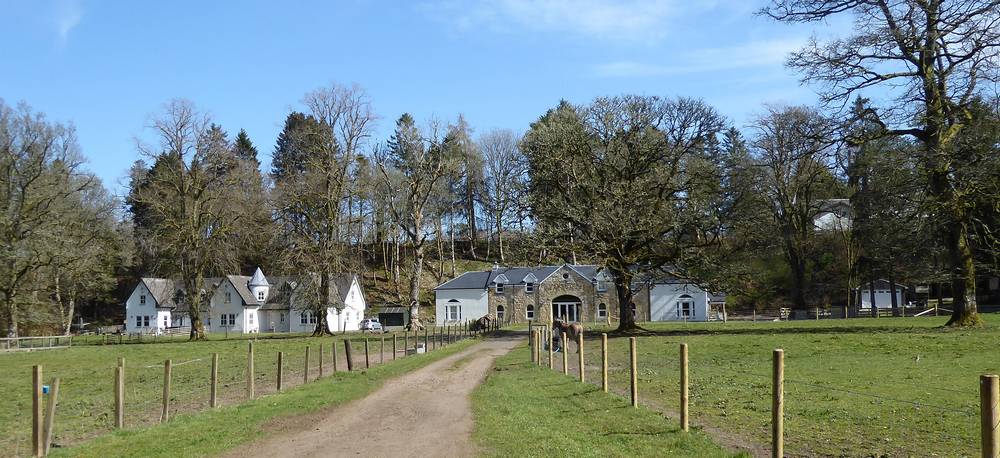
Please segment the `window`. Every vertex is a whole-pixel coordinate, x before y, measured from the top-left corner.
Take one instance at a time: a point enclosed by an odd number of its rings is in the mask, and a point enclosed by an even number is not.
[[[143,327],[149,327],[150,325],[150,316],[143,316]]]
[[[505,309],[503,305],[498,305],[496,311],[496,315],[498,320],[501,321],[504,319],[504,315]]]
[[[496,283],[495,290],[496,290],[496,294],[503,294],[504,292],[504,283]]]
[[[249,313],[248,316],[249,321],[249,325],[253,326],[254,324],[254,315],[253,313]]]
[[[163,316],[163,327],[165,328],[169,327],[169,317],[167,316]]]
[[[146,296],[147,295],[144,294],[140,295],[140,304],[146,304]]]
[[[231,292],[227,291],[225,293],[225,297],[224,301],[226,304],[230,304],[231,302]]]
[[[235,326],[235,320],[236,314],[221,314],[221,320],[220,325],[224,327],[231,326]]]
[[[312,324],[316,324],[318,316],[311,313],[309,315],[309,323]]]
[[[310,312],[304,310],[301,314],[300,319],[300,323],[301,325],[305,325],[309,323],[309,318]]]
[[[607,318],[607,306],[605,303],[601,303],[598,305],[597,312],[597,317],[600,318]]]
[[[461,305],[458,301],[453,299],[449,301],[446,305],[446,312],[445,316],[446,320],[451,321],[456,321],[461,320],[462,314]]]
[[[637,310],[636,305],[634,302],[630,304],[631,311],[633,318],[633,319],[637,318]]]
[[[258,300],[260,301],[264,301],[265,299],[265,292],[263,291],[259,291],[258,294]]]
[[[282,311],[282,313],[280,313],[280,321],[282,324],[285,320],[285,315]]]
[[[184,326],[184,320],[183,316],[178,318],[178,326]]]
[[[694,313],[694,304],[693,300],[691,296],[685,295],[681,295],[677,303],[677,316],[686,318],[693,317]]]
[[[526,319],[530,320],[534,320],[534,306],[529,304],[526,308]]]
[[[209,313],[206,317],[206,321],[205,325],[209,327],[211,327],[211,316]]]
[[[598,292],[603,292],[607,291],[607,282],[603,281],[596,281],[596,288]]]
[[[528,282],[527,284],[526,282],[525,291],[527,293],[533,293],[534,291],[534,284],[530,282]]]
[[[136,321],[135,326],[138,327],[142,327],[142,317],[140,316],[135,316]]]

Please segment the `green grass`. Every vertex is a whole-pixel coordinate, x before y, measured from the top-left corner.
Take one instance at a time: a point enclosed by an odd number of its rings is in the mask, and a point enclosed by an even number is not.
[[[65,446],[79,444],[112,431],[114,404],[113,395],[114,371],[118,357],[125,357],[126,427],[131,428],[154,424],[159,421],[163,374],[163,360],[172,359],[171,415],[201,411],[207,408],[212,353],[220,353],[218,396],[221,406],[234,405],[245,401],[246,371],[248,342],[244,340],[211,340],[202,342],[185,342],[95,346],[76,346],[65,349],[0,354],[0,388],[4,401],[0,406],[0,456],[27,454],[30,445],[31,389],[32,365],[42,364],[45,384],[58,376],[61,381],[54,443]],[[255,344],[255,382],[257,395],[275,392],[277,351],[284,352],[284,387],[291,387],[303,382],[305,347],[310,346],[310,379],[318,376],[319,344],[324,346],[324,372],[328,377],[332,370],[331,343],[337,342],[339,369],[346,370],[343,336],[317,338],[305,337],[259,339]],[[350,335],[355,339],[353,349],[356,368],[364,368],[364,348],[361,335]],[[378,364],[379,336],[370,336],[371,364]],[[386,334],[387,361],[391,359],[392,334]],[[399,348],[404,344],[400,334]]]
[[[95,457],[120,456],[168,457],[181,456],[210,456],[266,436],[264,424],[275,418],[308,413],[363,397],[381,386],[386,380],[396,377],[466,348],[476,341],[467,340],[434,352],[408,357],[363,371],[341,372],[325,379],[238,405],[178,416],[166,424],[128,430],[116,431],[76,447],[55,449],[53,456]]]
[[[576,383],[572,378],[530,365],[528,349],[522,346],[497,360],[494,369],[483,384],[472,393],[475,422],[474,438],[480,446],[480,452],[487,456],[656,456],[731,456],[728,452],[713,443],[707,435],[699,431],[681,432],[676,422],[646,408],[633,409],[624,398],[604,393],[592,385]]]
[[[785,349],[785,451],[795,455],[872,456],[968,456],[979,454],[978,375],[1000,372],[996,343],[1000,340],[1000,315],[985,315],[986,328],[957,330],[942,328],[946,317],[831,320],[818,321],[643,324],[650,332],[637,337],[640,399],[666,411],[678,411],[678,347],[681,342],[689,343],[690,409],[694,420],[758,444],[769,444],[772,349]],[[621,392],[628,390],[628,338],[609,337],[609,366],[612,389]],[[588,330],[586,346],[588,380],[600,380],[600,328]]]

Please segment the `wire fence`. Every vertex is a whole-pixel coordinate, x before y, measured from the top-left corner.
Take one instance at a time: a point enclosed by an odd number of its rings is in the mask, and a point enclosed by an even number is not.
[[[826,378],[827,372],[810,370],[817,363],[806,358],[798,360],[791,354],[783,379],[783,439],[792,455],[850,456],[855,455],[975,455],[980,448],[980,396],[971,379],[969,389],[895,379],[872,380],[858,385],[844,385]],[[750,362],[699,354],[697,346],[692,346],[686,367],[689,378],[687,408],[681,409],[681,381],[682,362],[676,346],[664,346],[664,338],[640,337],[637,341],[637,360],[635,372],[639,402],[676,419],[682,410],[688,410],[699,425],[726,432],[762,450],[768,450],[772,432],[772,391],[774,383],[772,361],[763,357]],[[627,398],[631,396],[632,369],[627,338],[608,339],[607,373],[603,370],[601,334],[588,334],[584,342],[584,381],[600,387],[607,376],[610,391]],[[566,357],[567,369],[563,369],[563,353],[552,353],[552,369],[579,379],[580,374],[576,342],[568,342]],[[536,364],[549,367],[548,331],[543,329]]]
[[[55,447],[72,446],[105,434],[116,428],[116,404],[122,403],[125,429],[160,423],[164,404],[165,360],[171,360],[170,388],[167,400],[170,417],[184,413],[193,413],[211,408],[211,398],[213,354],[195,349],[200,343],[183,345],[128,346],[132,351],[124,356],[102,354],[102,364],[65,364],[64,368],[51,357],[42,364],[44,384],[55,377],[61,379],[53,441]],[[262,339],[258,341],[219,342],[212,348],[219,357],[215,381],[217,406],[233,405],[278,392],[278,352],[282,354],[281,391],[348,371],[348,353],[355,373],[415,354],[427,352],[476,335],[466,327],[434,328],[424,331],[363,336],[290,339]],[[0,405],[0,457],[33,455],[31,366],[26,359],[11,386],[15,388],[12,401]],[[116,366],[123,367],[123,397],[116,400]],[[254,363],[252,378],[248,374],[250,355]],[[253,391],[248,390],[253,380]]]

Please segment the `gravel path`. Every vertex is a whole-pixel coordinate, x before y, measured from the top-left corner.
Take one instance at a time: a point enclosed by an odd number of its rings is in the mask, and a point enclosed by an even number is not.
[[[276,421],[267,427],[273,434],[262,440],[232,450],[224,456],[231,457],[259,456],[264,457],[392,456],[447,457],[472,456],[476,452],[471,440],[473,426],[470,393],[483,380],[497,356],[501,356],[523,340],[522,336],[488,340],[387,382],[379,389],[363,399],[312,414]]]

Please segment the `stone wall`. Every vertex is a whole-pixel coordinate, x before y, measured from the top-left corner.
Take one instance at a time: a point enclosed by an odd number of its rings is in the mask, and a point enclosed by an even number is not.
[[[534,321],[549,323],[551,319],[551,304],[554,299],[563,295],[569,295],[577,298],[581,301],[580,320],[584,322],[594,322],[598,320],[597,315],[598,304],[605,303],[612,321],[618,321],[618,302],[616,292],[612,284],[608,284],[605,291],[597,291],[593,282],[564,266],[538,284],[534,285],[534,292],[525,293],[525,285],[505,285],[503,294],[497,294],[492,287],[488,290],[489,302],[489,312],[495,316],[498,304],[504,306],[504,321],[527,322],[526,313],[528,305],[534,306]],[[640,321],[647,319],[649,311],[648,294],[644,288],[640,293],[636,293],[635,300]]]

